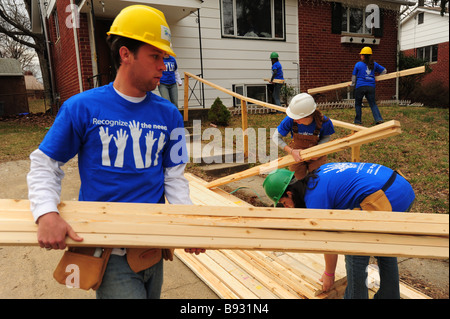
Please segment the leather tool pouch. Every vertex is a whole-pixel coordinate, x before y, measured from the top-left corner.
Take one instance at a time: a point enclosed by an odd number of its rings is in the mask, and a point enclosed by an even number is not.
[[[131,269],[136,273],[149,268],[159,262],[162,258],[172,261],[173,259],[173,249],[144,248],[127,248],[127,261]]]
[[[367,211],[392,211],[392,207],[390,203],[383,190],[380,190],[366,197],[360,204],[361,209]]]
[[[72,247],[65,251],[53,274],[56,281],[67,286],[87,290],[91,289],[96,290],[100,286],[112,249],[110,248],[104,249],[100,257],[93,256],[96,248],[94,247]]]

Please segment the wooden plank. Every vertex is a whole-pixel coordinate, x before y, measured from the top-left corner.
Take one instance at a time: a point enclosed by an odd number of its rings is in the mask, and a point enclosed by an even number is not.
[[[210,270],[214,267],[214,261],[206,255],[201,255],[195,256],[182,250],[175,250],[175,255],[184,263],[204,282],[221,298],[230,299],[256,297],[253,295],[247,295],[243,294],[239,295],[235,294],[233,290],[230,286],[233,287],[233,282],[232,278],[228,278],[229,274],[225,271],[214,272]]]
[[[361,130],[349,136],[338,139],[309,148],[301,151],[300,154],[303,160],[305,161],[315,157],[323,156],[350,148],[354,146],[397,135],[401,133],[399,122],[394,120],[367,129]],[[220,186],[252,176],[268,173],[278,168],[286,167],[292,164],[297,163],[291,155],[287,155],[271,162],[256,166],[244,171],[229,175],[211,182],[206,185],[207,188],[211,188]]]
[[[380,81],[392,79],[399,77],[407,76],[416,74],[425,73],[425,66],[421,66],[419,67],[413,68],[405,70],[394,72],[389,73],[384,75],[380,75],[375,77],[376,81]],[[314,94],[321,93],[329,91],[348,87],[352,82],[346,82],[319,87],[310,89],[309,88],[307,92],[310,94]]]
[[[222,267],[232,276],[254,295],[253,298],[274,299],[276,298],[276,295],[264,286],[263,283],[256,278],[250,275],[247,269],[239,264],[234,262],[226,256],[223,250],[218,251],[208,251],[207,253],[216,263]],[[235,288],[235,293],[239,293],[241,288]]]
[[[285,80],[275,79],[271,81],[274,83],[283,84],[285,83]],[[270,82],[270,80],[271,79],[267,78],[262,79],[267,82]]]

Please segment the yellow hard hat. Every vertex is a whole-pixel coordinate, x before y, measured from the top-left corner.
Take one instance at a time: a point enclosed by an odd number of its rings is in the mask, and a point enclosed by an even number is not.
[[[132,5],[123,9],[116,17],[112,24],[109,32],[106,33],[109,35],[116,35],[133,39],[149,44],[161,50],[165,51],[168,55],[176,56],[171,47],[171,34],[170,29],[166,21],[164,14],[160,11],[151,7],[143,5]]]
[[[360,55],[372,55],[373,53],[372,54],[372,49],[369,47],[366,47],[362,48],[362,49],[360,53]]]

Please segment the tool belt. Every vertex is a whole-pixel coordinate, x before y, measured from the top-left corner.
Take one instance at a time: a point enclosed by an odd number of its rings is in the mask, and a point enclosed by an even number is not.
[[[96,290],[100,285],[112,250],[111,248],[103,249],[102,255],[98,257],[93,256],[96,249],[95,247],[72,247],[65,251],[53,274],[56,281],[69,287],[87,290],[91,289]]]
[[[130,267],[133,271],[137,273],[143,270],[150,268],[161,260],[161,258],[172,261],[174,249],[169,249],[147,248],[127,248],[127,261]]]
[[[112,248],[103,249],[102,255],[98,257],[93,256],[96,249],[95,247],[72,247],[65,251],[53,274],[53,276],[58,283],[74,288],[78,288],[86,290],[97,290],[101,284],[112,250]],[[136,273],[151,267],[157,263],[163,258],[166,260],[173,261],[174,249],[140,248],[127,248],[127,261],[131,269]]]
[[[392,211],[392,207],[390,202],[388,198],[386,197],[385,193],[394,182],[398,173],[394,171],[388,180],[381,189],[374,193],[368,196],[361,202],[360,206],[362,210],[371,211]]]

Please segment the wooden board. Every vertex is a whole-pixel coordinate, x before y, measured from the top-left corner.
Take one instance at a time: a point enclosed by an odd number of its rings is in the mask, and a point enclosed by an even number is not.
[[[394,72],[389,73],[387,74],[376,76],[376,81],[380,81],[392,79],[399,77],[407,76],[417,74],[424,73],[426,69],[425,70],[425,66],[421,66],[419,67],[413,68],[405,70]],[[353,82],[349,81],[348,82],[344,82],[342,83],[324,86],[310,89],[309,88],[307,92],[310,94],[314,94],[321,93],[329,91],[348,87],[348,86]]]
[[[365,255],[414,257],[429,258],[448,258],[448,242],[449,222],[447,216],[409,213],[349,211],[251,207],[215,206],[213,210],[208,206],[123,203],[103,202],[77,202],[67,201],[60,204],[60,214],[84,240],[81,244],[67,239],[70,246],[137,247],[188,248],[268,250]],[[37,227],[29,212],[29,202],[25,200],[0,200],[0,245],[37,245],[36,238]]]
[[[284,84],[285,82],[285,80],[274,79],[272,82],[275,83]],[[262,79],[267,82],[270,82],[270,79],[266,78]]]

